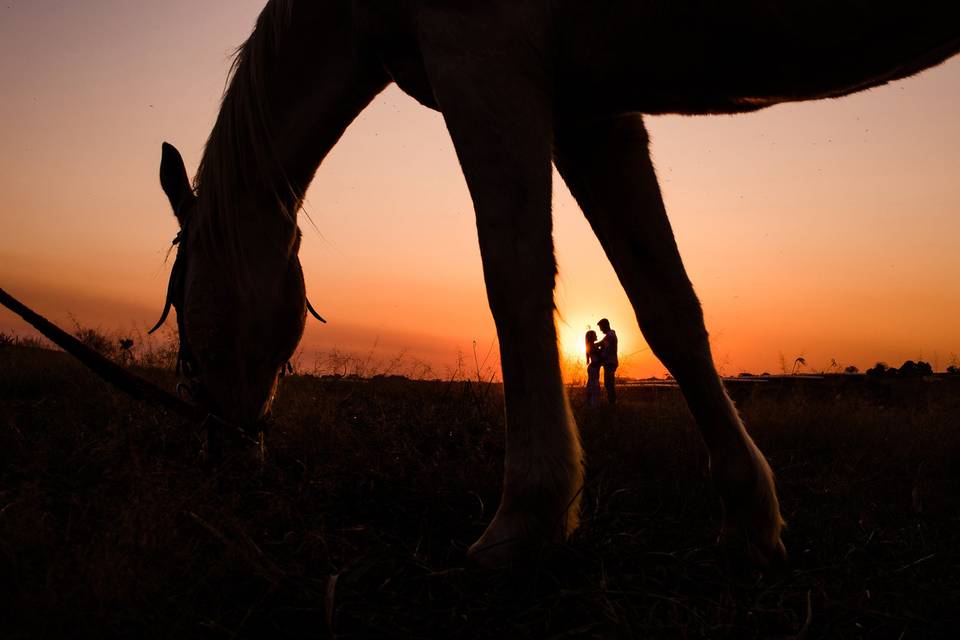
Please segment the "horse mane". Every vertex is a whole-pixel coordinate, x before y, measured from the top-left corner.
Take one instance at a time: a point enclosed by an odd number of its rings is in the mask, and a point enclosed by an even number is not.
[[[240,282],[249,274],[249,266],[244,256],[243,217],[253,215],[281,215],[294,226],[304,193],[296,191],[289,181],[274,142],[272,109],[267,98],[280,55],[280,47],[291,29],[294,0],[270,0],[259,16],[251,35],[234,53],[217,119],[208,139],[193,185],[199,199],[191,224],[205,250],[224,268],[238,277]],[[264,200],[251,207],[251,193]]]

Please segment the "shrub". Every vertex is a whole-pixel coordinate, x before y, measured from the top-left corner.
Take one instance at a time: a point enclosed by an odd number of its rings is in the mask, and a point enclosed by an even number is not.
[[[868,377],[883,377],[889,374],[890,369],[886,363],[882,362],[877,362],[874,367],[870,368],[865,372]]]
[[[908,360],[899,368],[898,375],[902,377],[922,377],[932,375],[933,372],[930,364],[926,362],[922,361],[915,362],[911,360]]]

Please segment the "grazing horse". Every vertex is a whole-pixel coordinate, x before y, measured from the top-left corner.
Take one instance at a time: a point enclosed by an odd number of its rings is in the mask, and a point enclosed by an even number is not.
[[[301,338],[308,306],[298,252],[297,212],[314,172],[354,118],[391,82],[445,119],[474,204],[487,293],[500,342],[507,425],[503,490],[498,512],[469,553],[483,565],[514,559],[533,543],[564,539],[577,527],[584,470],[580,442],[561,379],[554,315],[555,266],[551,233],[551,166],[554,162],[589,221],[629,297],[647,342],[679,383],[709,450],[712,476],[724,505],[722,535],[739,537],[764,560],[783,559],[781,516],[771,468],[745,429],[715,370],[701,309],[679,256],[650,158],[642,114],[734,114],[785,102],[836,97],[902,78],[939,63],[960,51],[960,3],[935,0],[728,0],[604,0],[270,0],[237,56],[221,109],[192,185],[177,150],[165,144],[160,179],[182,229],[167,301],[177,309],[184,367],[192,397],[210,413],[241,427],[254,426],[269,410],[283,367]]]

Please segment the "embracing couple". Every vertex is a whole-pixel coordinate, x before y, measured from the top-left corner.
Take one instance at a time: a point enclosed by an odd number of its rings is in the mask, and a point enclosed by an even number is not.
[[[617,347],[617,337],[615,331],[611,329],[609,321],[605,318],[596,323],[605,337],[598,341],[596,332],[591,330],[587,332],[585,337],[587,370],[587,404],[594,407],[599,403],[600,393],[600,369],[604,370],[604,385],[606,389],[608,402],[612,405],[616,405],[615,372],[618,366]]]

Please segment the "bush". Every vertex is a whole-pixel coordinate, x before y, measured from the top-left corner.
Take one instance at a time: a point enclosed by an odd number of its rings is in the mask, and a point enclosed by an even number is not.
[[[891,370],[887,364],[883,362],[877,362],[874,367],[870,368],[866,372],[867,377],[883,377],[889,375]]]
[[[907,360],[903,363],[899,369],[890,367],[885,363],[879,362],[872,368],[867,370],[866,375],[870,377],[879,378],[892,378],[896,377],[907,378],[920,378],[933,375],[932,367],[928,362]]]
[[[922,361],[915,362],[911,360],[907,360],[899,369],[899,376],[904,377],[913,377],[913,378],[929,376],[933,374],[932,368],[929,363]]]

